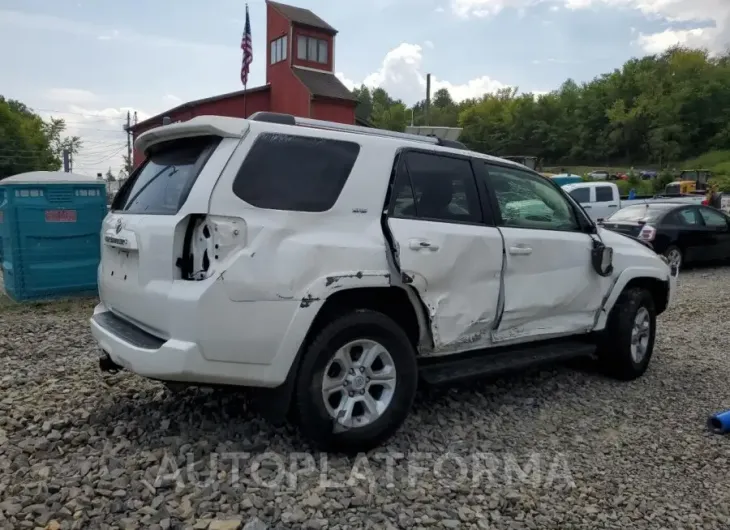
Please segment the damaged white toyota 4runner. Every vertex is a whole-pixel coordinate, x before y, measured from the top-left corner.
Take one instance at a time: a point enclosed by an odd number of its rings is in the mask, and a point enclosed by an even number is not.
[[[135,144],[148,158],[121,189],[103,226],[99,287],[101,300],[90,323],[101,350],[102,369],[123,369],[163,382],[248,387],[270,419],[294,417],[305,435],[326,449],[362,450],[383,442],[397,430],[409,413],[419,381],[437,383],[525,368],[543,362],[594,354],[607,373],[626,381],[644,374],[653,352],[656,316],[666,310],[675,288],[676,271],[642,243],[595,226],[576,203],[551,182],[525,167],[430,138],[264,113],[248,120],[204,116],[145,132]]]

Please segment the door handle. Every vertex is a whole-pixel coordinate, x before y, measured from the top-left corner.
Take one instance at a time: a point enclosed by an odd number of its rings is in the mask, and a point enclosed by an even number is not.
[[[617,205],[609,205],[606,207],[611,208],[617,208]]]
[[[593,207],[592,206],[588,205],[583,205],[584,210],[585,209],[589,209]]]
[[[409,239],[409,248],[413,250],[420,250],[424,249],[431,250],[438,250],[439,246],[435,244],[428,240],[422,239]]]
[[[514,247],[510,247],[509,251],[511,255],[529,255],[532,253],[532,249],[529,247],[520,246],[516,246]]]

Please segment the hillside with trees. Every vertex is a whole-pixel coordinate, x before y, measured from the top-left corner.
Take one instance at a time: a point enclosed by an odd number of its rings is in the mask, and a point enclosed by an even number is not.
[[[44,120],[21,102],[5,98],[0,95],[0,179],[24,172],[42,170],[59,170],[62,166],[62,154],[64,149],[75,155],[81,147],[81,139],[76,136],[68,137],[63,134],[66,128],[65,121],[57,119]]]
[[[638,166],[644,164],[667,167],[710,151],[730,148],[730,53],[713,58],[704,51],[677,47],[662,54],[629,60],[620,68],[582,84],[567,79],[557,90],[541,96],[519,93],[517,88],[506,88],[496,93],[456,103],[445,89],[438,90],[432,97],[429,125],[463,127],[461,140],[474,150],[497,155],[529,155],[541,157],[545,164],[564,165]],[[403,130],[411,121],[411,112],[416,125],[425,125],[425,102],[421,101],[411,108],[392,98],[382,89],[370,90],[364,86],[354,90],[359,102],[357,114],[377,126],[393,130]]]

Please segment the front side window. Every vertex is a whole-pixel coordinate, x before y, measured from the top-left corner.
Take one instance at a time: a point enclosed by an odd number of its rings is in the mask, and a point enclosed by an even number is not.
[[[448,222],[481,222],[481,212],[477,189],[470,162],[464,159],[418,152],[407,152],[399,161],[394,191],[394,203],[393,216],[398,217],[406,217]]]
[[[332,208],[337,200],[359,155],[360,145],[350,142],[283,134],[264,133],[257,138],[238,172],[233,184],[233,192],[242,200],[258,208],[308,212],[323,212]]]
[[[542,177],[515,169],[486,164],[489,175],[489,182],[496,195],[502,219],[502,225],[508,227],[568,231],[578,230],[579,226],[569,200],[565,196]]]
[[[138,214],[173,215],[177,213],[184,203],[203,166],[220,141],[220,137],[206,136],[169,141],[152,147],[147,159],[137,172],[132,174],[115,198],[112,206],[113,210],[127,213]]]
[[[569,194],[574,200],[580,204],[585,204],[590,202],[590,188],[578,188],[570,191]]]
[[[302,35],[299,35],[297,39],[297,59],[323,64],[327,64],[328,60],[328,42],[323,39],[319,39]]]

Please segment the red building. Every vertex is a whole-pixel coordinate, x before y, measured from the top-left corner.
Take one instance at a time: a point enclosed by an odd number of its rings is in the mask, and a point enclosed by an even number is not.
[[[169,118],[171,122],[186,121],[196,116],[213,115],[245,118],[258,111],[268,111],[292,114],[301,117],[313,118],[351,124],[355,123],[356,100],[352,94],[334,74],[335,42],[337,31],[323,20],[309,10],[267,0],[267,26],[266,85],[187,102],[130,127],[134,138],[146,130],[162,125],[164,118]],[[145,156],[134,150],[134,165],[141,163]]]

